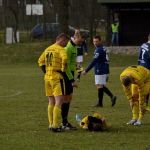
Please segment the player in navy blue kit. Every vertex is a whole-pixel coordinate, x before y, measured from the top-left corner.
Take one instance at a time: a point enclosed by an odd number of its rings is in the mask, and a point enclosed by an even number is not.
[[[93,59],[86,69],[83,72],[83,74],[85,74],[89,72],[94,66],[95,68],[95,83],[98,90],[98,104],[95,106],[99,107],[103,107],[103,94],[104,92],[111,98],[112,106],[114,106],[116,102],[116,96],[113,95],[110,90],[106,87],[106,83],[108,78],[109,70],[109,63],[108,56],[106,50],[106,49],[102,44],[101,37],[97,35],[94,37],[93,38],[93,43],[96,48],[94,52],[94,56]]]
[[[82,62],[83,64],[83,55],[85,54],[86,57],[88,53],[88,50],[86,40],[84,35],[81,36],[82,40],[82,44],[81,45],[77,47],[77,56],[76,60],[77,64],[77,70],[78,74],[77,77],[77,81],[80,81],[81,72],[83,71]]]
[[[138,65],[144,66],[146,68],[150,70],[150,33],[148,36],[148,41],[147,42],[142,44],[139,50]],[[145,101],[146,101],[146,105],[148,106],[149,94],[148,94]]]
[[[143,43],[141,46],[139,51],[138,64],[139,65],[143,66],[150,70],[150,33],[148,37],[148,42],[147,43]]]

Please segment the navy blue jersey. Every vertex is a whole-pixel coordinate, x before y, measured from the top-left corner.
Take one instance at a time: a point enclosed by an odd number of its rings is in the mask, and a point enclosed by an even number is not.
[[[83,41],[81,45],[77,47],[77,56],[82,56],[84,51],[87,52],[88,51],[86,41],[87,40]]]
[[[102,45],[101,45],[97,47],[94,52],[94,56],[92,61],[85,70],[85,72],[87,72],[94,67],[95,67],[95,75],[98,75],[109,74],[109,62],[107,53],[106,48]]]
[[[145,67],[150,70],[150,43],[146,43],[142,44],[142,45],[139,50],[138,65],[140,65]]]

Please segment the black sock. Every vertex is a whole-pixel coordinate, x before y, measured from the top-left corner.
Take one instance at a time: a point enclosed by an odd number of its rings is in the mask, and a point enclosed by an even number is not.
[[[147,93],[145,101],[146,102],[146,106],[148,106],[149,97],[149,93],[148,95]]]
[[[78,73],[77,78],[78,79],[80,79],[81,73]]]
[[[68,123],[68,119],[66,118],[68,118],[68,114],[70,105],[70,103],[63,103],[61,109],[62,121],[63,125],[67,124]]]
[[[111,92],[108,88],[104,86],[103,89],[103,90],[111,99],[113,96],[113,94]]]
[[[103,88],[99,88],[98,91],[98,96],[99,102],[97,103],[101,106],[103,106]]]

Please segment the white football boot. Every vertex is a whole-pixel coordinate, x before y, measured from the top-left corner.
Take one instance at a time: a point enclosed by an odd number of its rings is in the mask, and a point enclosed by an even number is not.
[[[138,120],[132,125],[139,126],[142,124],[141,121],[142,120]]]
[[[126,123],[128,125],[134,125],[135,122],[136,124],[137,120],[133,119]]]

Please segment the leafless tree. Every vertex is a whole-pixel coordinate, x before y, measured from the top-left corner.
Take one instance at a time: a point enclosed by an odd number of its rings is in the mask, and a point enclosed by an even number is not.
[[[60,0],[62,1],[58,0],[55,0],[54,2],[54,6],[56,11],[55,11],[58,15],[58,21],[60,26],[59,27],[59,32],[69,33],[68,32],[68,28],[69,14],[69,0]]]
[[[14,36],[14,37],[15,42],[19,42],[17,40],[17,32],[19,24],[19,6],[20,2],[19,4],[20,1],[16,0],[5,0],[4,3],[5,19],[5,25],[8,26],[13,26]]]
[[[25,29],[30,32],[32,28],[38,23],[46,23],[57,22],[57,17],[55,16],[58,16],[58,20],[60,28],[59,31],[62,32],[68,33],[68,26],[70,25],[75,27],[84,28],[90,30],[90,35],[91,39],[93,35],[93,30],[95,22],[95,19],[100,20],[100,18],[102,11],[100,11],[100,7],[98,5],[97,0],[5,0],[3,2],[5,21],[5,26],[10,26],[14,28],[15,36],[15,41],[17,41],[16,37],[16,33],[18,29]],[[43,4],[44,11],[44,15],[42,16],[32,16],[34,15],[28,16],[26,14],[26,4],[34,4],[38,2],[38,3]],[[3,19],[0,18],[2,21]]]

